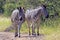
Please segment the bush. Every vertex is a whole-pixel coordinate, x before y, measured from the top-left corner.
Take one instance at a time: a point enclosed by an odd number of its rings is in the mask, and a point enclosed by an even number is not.
[[[6,4],[3,6],[4,10],[4,16],[10,16],[12,12],[16,7],[16,5],[15,4],[9,3],[10,4]]]

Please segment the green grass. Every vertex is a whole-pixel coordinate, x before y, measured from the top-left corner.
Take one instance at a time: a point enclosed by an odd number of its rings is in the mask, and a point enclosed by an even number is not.
[[[2,17],[0,17],[0,31],[2,31],[6,29],[8,26],[9,28],[10,23],[11,25],[10,18]]]
[[[40,29],[40,34],[42,34],[46,35],[45,40],[60,40],[60,18],[58,18],[56,19],[48,20],[42,23],[41,22]],[[12,24],[11,23],[9,16],[8,18],[6,17],[4,17],[0,16],[0,31],[3,31]],[[23,23],[21,30],[21,33],[28,33],[28,28],[26,24],[26,23],[27,22]]]
[[[45,38],[43,39],[48,40],[60,40],[60,31],[58,29],[57,31],[49,35],[45,36]]]
[[[46,34],[50,34],[58,30],[60,25],[59,26],[60,22],[60,19],[52,21],[50,20],[46,21],[40,25],[40,33]],[[11,25],[11,23],[10,18],[0,16],[0,31],[2,31]],[[23,23],[21,30],[21,31],[26,32],[28,32],[28,28],[26,23],[27,22]]]

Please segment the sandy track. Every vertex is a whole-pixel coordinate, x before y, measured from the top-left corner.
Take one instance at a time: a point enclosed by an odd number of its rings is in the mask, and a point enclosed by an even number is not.
[[[21,34],[21,35],[20,39],[19,37],[14,37],[14,33],[8,32],[0,32],[0,40],[43,40],[44,36],[45,35],[35,36],[30,35],[32,36],[30,36],[27,34]]]

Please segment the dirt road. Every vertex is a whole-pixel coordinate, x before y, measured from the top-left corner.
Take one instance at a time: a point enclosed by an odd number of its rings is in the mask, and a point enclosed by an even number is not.
[[[0,40],[44,40],[44,35],[36,36],[31,36],[33,35],[29,36],[28,34],[21,34],[21,35],[20,39],[19,37],[14,37],[14,33],[8,32],[0,32]]]

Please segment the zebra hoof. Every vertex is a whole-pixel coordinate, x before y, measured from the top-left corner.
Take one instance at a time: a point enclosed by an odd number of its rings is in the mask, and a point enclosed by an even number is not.
[[[31,35],[30,32],[29,35]]]
[[[19,34],[15,35],[15,37],[19,36],[17,35]]]
[[[35,32],[34,34],[33,32],[32,35],[36,36]]]
[[[21,37],[19,36],[18,36],[19,38]]]
[[[39,33],[36,35],[39,36]]]

